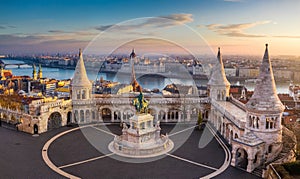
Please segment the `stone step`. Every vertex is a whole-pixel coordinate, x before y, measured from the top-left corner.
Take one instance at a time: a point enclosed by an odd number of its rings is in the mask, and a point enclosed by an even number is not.
[[[17,130],[16,126],[12,124],[11,124],[1,121],[1,123],[0,127],[1,127],[12,130]]]
[[[256,176],[261,177],[262,177],[262,172],[263,172],[261,168],[255,168],[251,173]]]

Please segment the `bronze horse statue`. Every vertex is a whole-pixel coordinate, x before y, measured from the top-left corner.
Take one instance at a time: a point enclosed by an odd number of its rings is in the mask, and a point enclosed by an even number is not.
[[[136,97],[133,99],[133,104],[135,107],[137,112],[140,113],[148,113],[148,103],[149,103],[146,99],[145,100],[143,95],[140,91],[140,94]]]

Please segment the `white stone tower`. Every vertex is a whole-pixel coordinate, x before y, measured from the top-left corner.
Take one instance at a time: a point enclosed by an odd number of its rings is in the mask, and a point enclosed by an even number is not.
[[[77,63],[72,81],[72,104],[73,108],[72,112],[73,116],[72,121],[76,123],[88,123],[96,119],[95,115],[96,115],[94,110],[95,106],[95,104],[92,98],[92,84],[89,80],[87,76],[81,49],[79,49],[79,59]]]
[[[222,101],[226,100],[226,97],[229,97],[230,84],[226,77],[223,64],[222,57],[220,52],[220,48],[218,48],[218,56],[217,54],[218,61],[212,70],[213,70],[209,81],[208,83],[209,95],[211,99],[216,100],[222,100]]]
[[[277,94],[276,89],[273,73],[268,51],[268,43],[266,45],[265,53],[260,67],[260,71],[259,75],[257,79],[256,86],[253,94],[249,101],[246,103],[247,115],[246,127],[246,131],[251,131],[257,136],[265,142],[265,147],[264,151],[267,162],[271,160],[277,156],[281,150],[282,146],[282,131],[281,120],[282,114],[284,110],[284,106],[281,102]]]

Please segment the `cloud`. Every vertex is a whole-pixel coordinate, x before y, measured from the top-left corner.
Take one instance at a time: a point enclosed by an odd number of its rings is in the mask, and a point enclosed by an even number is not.
[[[186,24],[187,23],[193,22],[193,19],[192,14],[170,14],[170,15],[154,17],[153,18],[137,19],[137,23],[131,24],[130,23],[120,24],[113,25],[115,24],[105,25],[101,25],[93,28],[100,31],[104,31],[108,29],[120,31],[121,30],[123,31],[136,30],[140,28],[146,27],[153,28],[160,28],[169,27]]]
[[[0,25],[0,29],[5,29],[12,28],[16,28],[16,26],[12,25]]]
[[[249,23],[231,24],[226,25],[220,24],[212,24],[206,25],[207,28],[219,34],[219,35],[223,35],[231,37],[266,37],[266,35],[262,34],[251,34],[244,32],[246,30],[250,28],[252,28],[256,26],[270,23],[272,21],[257,21],[259,22]]]
[[[54,34],[61,33],[70,33],[62,30],[50,30],[47,32],[52,33],[56,33]]]
[[[89,41],[78,39],[64,38],[59,38],[51,36],[43,35],[44,34],[36,35],[38,34],[32,35],[24,35],[26,34],[20,35],[2,34],[0,37],[1,42],[0,45],[1,53],[27,54],[35,53],[48,52],[66,52],[75,51],[80,47],[85,47],[88,43]]]
[[[274,36],[272,37],[281,38],[300,38],[300,36],[291,36],[287,35],[284,35],[280,36]]]
[[[105,30],[110,28],[114,26],[115,25],[101,25],[93,28],[96,28],[94,29],[101,31],[105,31]]]

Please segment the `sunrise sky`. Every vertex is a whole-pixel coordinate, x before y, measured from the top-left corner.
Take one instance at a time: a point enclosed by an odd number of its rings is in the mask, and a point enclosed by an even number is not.
[[[114,31],[115,35],[111,35],[103,41],[99,40],[97,48],[99,52],[112,48],[113,44],[122,39],[131,40],[135,38],[153,38],[157,37],[164,38],[190,49],[197,49],[206,42],[215,52],[220,45],[224,54],[259,55],[263,53],[265,43],[269,43],[271,55],[295,55],[300,56],[300,1],[296,0],[173,0],[148,1],[134,0],[129,1],[121,0],[87,0],[83,1],[75,0],[56,0],[48,1],[44,0],[36,1],[31,0],[21,1],[9,1],[1,1],[0,22],[0,54],[14,53],[19,54],[67,52],[74,53],[80,48],[85,48],[100,33],[115,27]],[[189,35],[188,31],[199,35],[200,40]],[[154,46],[159,50],[159,44]],[[148,47],[139,46],[140,49]],[[143,19],[133,20],[137,18]]]

